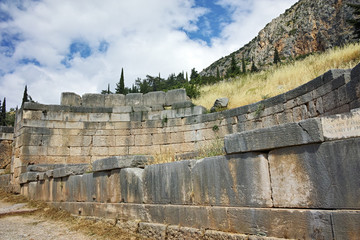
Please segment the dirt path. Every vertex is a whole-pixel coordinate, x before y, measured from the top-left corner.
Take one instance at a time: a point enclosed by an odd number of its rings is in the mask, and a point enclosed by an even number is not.
[[[52,239],[61,240],[68,240],[72,239],[77,240],[94,240],[98,238],[88,236],[79,232],[69,230],[69,228],[60,222],[53,221],[41,218],[36,214],[30,214],[35,209],[28,208],[24,203],[17,204],[13,204],[1,201],[0,202],[0,240],[48,240]]]
[[[7,193],[0,188],[0,240],[106,240],[111,240],[127,239],[135,240],[143,238],[134,233],[127,232],[116,226],[111,222],[78,218],[72,216],[65,211],[58,210],[49,206],[43,202],[38,202],[30,201],[20,195],[16,195]]]
[[[30,215],[31,216],[9,216],[0,218],[0,239],[3,240],[48,240],[52,239],[61,240],[68,240],[72,239],[77,240],[88,240],[97,239],[92,237],[84,235],[84,234],[71,231],[66,227],[59,224],[55,222],[51,222],[47,220],[42,220]]]

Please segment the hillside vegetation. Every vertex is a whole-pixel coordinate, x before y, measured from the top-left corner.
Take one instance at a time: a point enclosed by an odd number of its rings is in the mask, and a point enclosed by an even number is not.
[[[229,104],[228,108],[234,108],[253,103],[291,90],[321,75],[331,69],[343,69],[352,68],[360,62],[360,41],[340,48],[334,48],[321,53],[315,53],[301,60],[293,61],[280,65],[274,66],[266,70],[260,72],[243,75],[238,76],[232,79],[228,79],[213,85],[205,85],[200,88],[201,96],[193,101],[196,105],[201,105],[209,109],[211,108],[217,98],[224,97],[229,97]]]

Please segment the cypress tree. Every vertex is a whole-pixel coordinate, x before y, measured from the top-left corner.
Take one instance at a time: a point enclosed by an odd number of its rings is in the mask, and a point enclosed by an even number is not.
[[[258,69],[255,64],[254,61],[252,61],[251,72],[257,72],[258,70]]]
[[[280,60],[279,54],[277,48],[275,48],[274,58],[274,62],[273,60],[274,64],[282,63],[281,62],[281,58]]]
[[[6,99],[5,97],[2,103],[1,112],[1,120],[0,124],[1,126],[5,126],[6,124]]]
[[[23,92],[22,106],[25,102],[29,102],[29,97],[27,93],[27,85],[25,85],[24,94]]]
[[[216,75],[217,81],[220,81],[220,74],[219,69],[217,66],[217,71]]]
[[[354,9],[353,15],[356,17],[353,19],[348,20],[348,21],[352,26],[353,24],[354,30],[355,38],[360,39],[360,4],[346,4],[349,6]]]
[[[118,83],[116,85],[116,89],[115,89],[117,94],[125,94],[124,76],[123,69],[122,67],[120,79]]]
[[[242,58],[242,73],[245,74],[246,72],[246,65],[244,55]]]

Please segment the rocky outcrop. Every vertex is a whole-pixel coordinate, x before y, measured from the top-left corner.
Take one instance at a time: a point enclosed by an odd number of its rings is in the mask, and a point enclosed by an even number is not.
[[[239,66],[243,57],[247,60],[247,68],[250,68],[252,59],[259,68],[273,62],[275,49],[277,49],[281,59],[296,58],[314,52],[322,51],[336,46],[340,46],[354,40],[353,27],[346,21],[352,18],[353,10],[346,4],[358,2],[355,0],[300,0],[289,9],[266,25],[253,40],[237,51],[227,56],[220,59],[201,72],[201,75],[215,76],[218,68],[221,75],[225,74],[227,69],[230,65],[232,55],[234,54]]]

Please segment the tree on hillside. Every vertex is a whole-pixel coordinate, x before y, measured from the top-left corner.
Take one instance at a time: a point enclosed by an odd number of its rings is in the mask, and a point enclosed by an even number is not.
[[[347,5],[354,9],[353,10],[355,11],[353,12],[354,18],[347,21],[354,26],[354,33],[357,39],[360,39],[360,4],[349,4]]]
[[[122,67],[120,79],[118,83],[116,84],[115,93],[120,94],[125,94],[124,76],[123,69]]]
[[[196,71],[194,67],[191,71],[190,80],[191,83],[194,84],[201,84],[201,77],[197,71]]]
[[[251,70],[252,74],[253,72],[257,72],[258,70],[258,69],[255,64],[253,60],[252,63]]]
[[[216,77],[217,81],[220,81],[221,77],[220,76],[219,68],[217,67]]]
[[[1,111],[0,116],[1,114],[0,121],[0,125],[2,126],[6,126],[6,99],[5,97],[2,103]]]
[[[237,65],[235,58],[235,56],[233,53],[231,60],[230,66],[227,70],[226,75],[226,77],[233,77],[239,74],[240,74],[240,69]]]
[[[25,102],[29,102],[29,97],[27,91],[27,85],[25,85],[24,94],[23,92],[22,106]]]
[[[108,84],[108,86],[107,90],[103,90],[102,89],[101,94],[113,94],[110,90],[110,84]]]
[[[242,73],[245,74],[246,72],[246,65],[244,55],[242,58]]]
[[[274,62],[273,60],[274,64],[282,63],[281,62],[281,61],[278,50],[277,49],[276,47],[275,49],[274,58]]]

